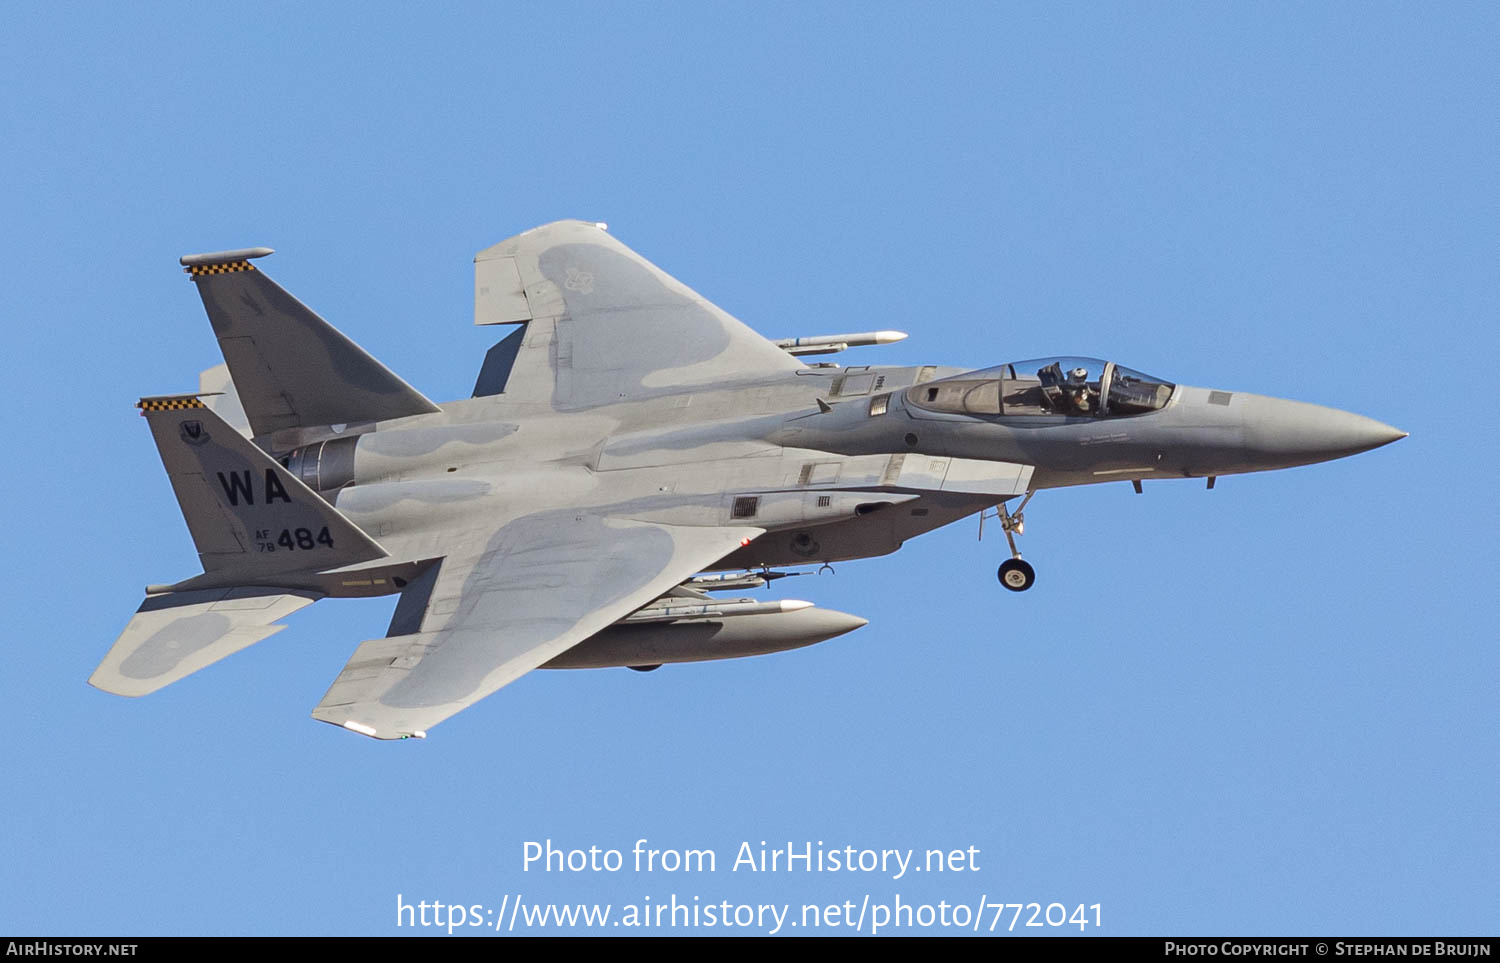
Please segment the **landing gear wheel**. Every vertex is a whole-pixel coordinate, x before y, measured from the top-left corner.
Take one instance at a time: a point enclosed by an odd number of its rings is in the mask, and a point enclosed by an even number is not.
[[[651,672],[661,668],[662,664],[649,664],[647,665],[628,665],[627,668],[639,672]]]
[[[1035,571],[1030,564],[1019,558],[1012,558],[1003,563],[999,568],[997,575],[1000,582],[1008,590],[1019,592],[1029,589],[1035,583]]]

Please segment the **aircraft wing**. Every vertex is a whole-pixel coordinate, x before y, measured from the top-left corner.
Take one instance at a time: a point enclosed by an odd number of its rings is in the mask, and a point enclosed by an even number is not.
[[[625,616],[762,533],[761,528],[692,527],[612,518],[597,514],[549,511],[513,519],[488,539],[463,546],[405,589],[388,637],[362,643],[313,712],[314,718],[383,740],[425,735],[425,731]]]
[[[561,221],[535,228],[478,253],[476,257],[476,324],[525,323],[525,327],[497,345],[487,360],[475,393],[502,393],[509,399],[548,403],[562,411],[681,392],[688,386],[759,380],[798,369],[803,364],[606,233],[603,226],[580,221]]]

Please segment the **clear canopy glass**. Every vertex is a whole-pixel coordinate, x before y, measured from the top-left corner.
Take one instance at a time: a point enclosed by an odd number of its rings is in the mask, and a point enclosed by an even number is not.
[[[921,408],[944,412],[997,416],[1060,415],[1079,417],[1111,417],[1142,414],[1164,408],[1176,385],[1117,364],[1096,359],[1064,357],[1011,363],[922,384],[907,389],[907,400]]]

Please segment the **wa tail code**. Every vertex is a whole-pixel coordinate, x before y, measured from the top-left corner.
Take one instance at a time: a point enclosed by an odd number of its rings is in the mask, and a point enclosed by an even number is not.
[[[238,506],[242,497],[247,505],[256,505],[254,491],[252,485],[252,471],[248,470],[216,473],[219,481],[231,506]],[[265,468],[264,476],[262,504],[268,505],[277,500],[291,503],[291,499],[272,468]]]

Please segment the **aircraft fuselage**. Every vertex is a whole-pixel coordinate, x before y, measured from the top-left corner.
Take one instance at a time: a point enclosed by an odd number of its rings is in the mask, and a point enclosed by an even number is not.
[[[937,410],[915,402],[924,388],[970,377],[958,368],[896,367],[888,368],[809,368],[793,377],[754,386],[712,386],[675,396],[560,413],[509,402],[503,394],[447,404],[442,412],[365,426],[370,430],[301,446],[287,456],[291,469],[401,558],[414,561],[443,554],[438,531],[540,487],[585,508],[598,478],[608,472],[614,499],[622,480],[636,490],[641,518],[651,517],[653,498],[667,492],[679,507],[683,495],[701,495],[701,525],[729,524],[737,495],[758,495],[764,501],[750,518],[772,530],[722,561],[722,569],[828,562],[889,554],[906,540],[993,506],[1011,494],[903,486],[880,457],[927,458],[943,472],[956,460],[1030,467],[1027,491],[1097,483],[1227,475],[1314,463],[1367,450],[1405,436],[1388,425],[1340,410],[1240,392],[1172,385],[1160,409],[1124,415],[1041,413],[1010,415]],[[825,492],[826,510],[785,503],[796,492]],[[855,379],[881,389],[849,394]]]

